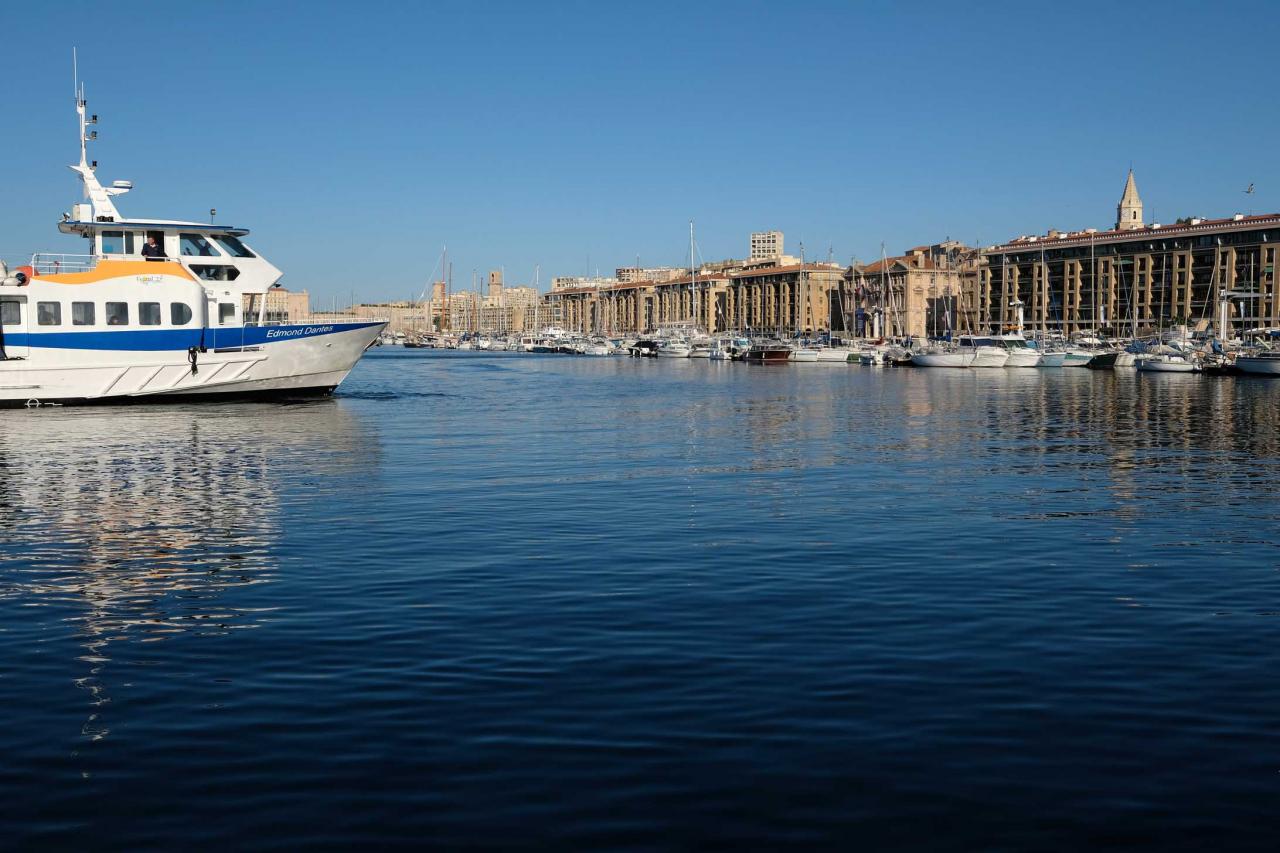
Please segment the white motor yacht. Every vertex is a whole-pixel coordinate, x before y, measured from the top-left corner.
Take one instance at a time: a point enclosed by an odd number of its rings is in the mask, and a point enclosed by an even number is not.
[[[991,338],[968,335],[962,335],[950,347],[936,348],[913,354],[911,363],[923,367],[975,368],[1002,368],[1008,360],[1010,354],[1004,347],[995,345]]]
[[[846,364],[858,361],[858,354],[855,350],[845,347],[825,347],[818,350],[817,361],[828,363],[842,363]]]
[[[808,363],[817,362],[819,358],[818,350],[805,347],[794,347],[791,352],[790,356],[790,360],[794,362],[803,362]]]
[[[691,348],[686,342],[680,340],[670,339],[661,343],[658,348],[656,354],[660,358],[687,358],[690,356]]]
[[[750,348],[750,340],[744,337],[728,336],[721,336],[713,340],[708,358],[713,360],[728,361],[743,359]]]
[[[1021,334],[1014,334],[993,335],[992,341],[1007,350],[1008,356],[1004,366],[1010,368],[1031,368],[1040,366],[1042,355],[1038,350],[1028,346],[1027,342]]]

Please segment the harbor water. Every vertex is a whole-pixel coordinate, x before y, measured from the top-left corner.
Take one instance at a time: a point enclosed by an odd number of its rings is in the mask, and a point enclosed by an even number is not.
[[[0,826],[10,849],[395,845],[601,847],[844,845],[1005,848],[1270,846],[1280,794],[1280,575],[1280,380],[1064,370],[927,370],[385,350],[371,352],[333,398],[296,403],[48,409],[0,412]]]

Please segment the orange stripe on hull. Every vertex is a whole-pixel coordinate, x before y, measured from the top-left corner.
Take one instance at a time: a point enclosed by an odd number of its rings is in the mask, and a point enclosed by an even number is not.
[[[196,281],[181,264],[171,261],[124,261],[104,260],[99,262],[93,270],[82,272],[40,275],[37,280],[44,282],[72,285],[94,284],[109,279],[138,275],[169,275],[192,281]]]

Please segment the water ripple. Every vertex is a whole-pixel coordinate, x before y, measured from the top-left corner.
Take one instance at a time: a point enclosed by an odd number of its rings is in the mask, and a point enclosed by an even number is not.
[[[923,371],[457,354],[373,351],[334,399],[284,405],[65,409],[0,413],[0,699],[5,710],[0,787],[11,845],[154,847],[191,843],[243,847],[394,845],[634,847],[875,844],[902,848],[1267,845],[1277,786],[1272,709],[1280,706],[1280,535],[1279,383],[1076,371]]]

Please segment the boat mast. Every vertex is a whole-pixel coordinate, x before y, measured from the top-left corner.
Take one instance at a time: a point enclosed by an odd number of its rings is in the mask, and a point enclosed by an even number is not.
[[[696,331],[699,320],[695,257],[694,225],[694,221],[692,218],[689,223],[690,245],[690,272],[691,292],[694,326]]]
[[[893,336],[888,333],[888,320],[887,307],[888,295],[887,272],[887,259],[884,241],[881,242],[881,279],[879,315],[877,326],[878,337],[882,340]]]
[[[805,255],[803,241],[800,242],[801,258],[801,264],[800,273],[797,279],[798,288],[797,286],[798,293],[792,293],[793,337],[798,336],[800,329],[800,306],[801,296],[804,292],[806,279]]]

